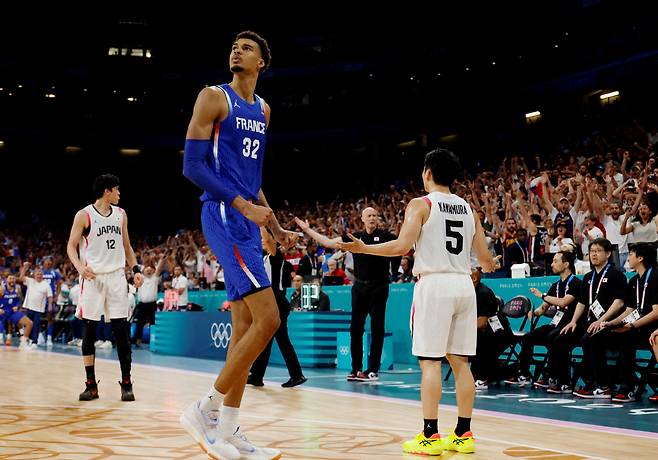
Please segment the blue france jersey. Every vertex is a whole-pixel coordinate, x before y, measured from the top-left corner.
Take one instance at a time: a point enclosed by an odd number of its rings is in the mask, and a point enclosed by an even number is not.
[[[50,285],[52,290],[53,295],[54,297],[56,293],[57,283],[62,277],[58,270],[53,269],[47,270],[42,268],[43,278],[48,281]]]
[[[214,168],[217,178],[247,200],[257,200],[262,180],[262,169],[264,157],[266,140],[266,122],[264,108],[264,101],[254,94],[255,102],[250,104],[235,93],[228,84],[214,87],[223,93],[227,100],[229,111],[227,118],[223,121],[215,121],[211,138],[211,149],[209,162]],[[213,201],[205,191],[201,198],[202,201]]]
[[[15,285],[13,290],[10,290],[8,286],[4,285],[4,295],[0,299],[0,308],[4,309],[6,312],[11,313],[13,307],[17,307],[21,305],[21,300],[19,292]]]

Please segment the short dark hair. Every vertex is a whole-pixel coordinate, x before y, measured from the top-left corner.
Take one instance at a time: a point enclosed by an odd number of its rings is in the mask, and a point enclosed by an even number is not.
[[[536,225],[540,225],[541,223],[541,216],[538,214],[531,214],[530,217],[531,221]]]
[[[629,244],[629,252],[634,252],[637,257],[642,257],[645,269],[655,268],[657,264],[657,254],[655,246],[650,243],[644,242],[637,242],[639,243]]]
[[[117,176],[110,174],[103,174],[95,179],[92,187],[93,195],[94,199],[98,199],[103,197],[105,190],[109,190],[120,185],[119,179]]]
[[[569,251],[558,251],[557,255],[558,254],[560,254],[563,262],[567,262],[569,264],[569,268],[574,275],[576,271],[575,266],[575,262],[576,256],[575,252]]]
[[[261,56],[265,63],[264,67],[260,69],[259,73],[265,72],[269,67],[271,60],[271,55],[268,43],[265,39],[255,32],[247,30],[241,32],[236,35],[235,42],[239,39],[248,39],[253,41],[257,43],[260,49]]]
[[[593,245],[597,245],[601,247],[605,252],[609,252],[612,253],[613,249],[612,243],[607,239],[605,238],[598,238],[592,241],[591,241],[588,247],[589,251]]]
[[[451,186],[460,174],[463,174],[463,169],[457,156],[451,151],[446,149],[438,148],[427,153],[424,162],[424,169],[431,171],[434,182],[438,185]]]

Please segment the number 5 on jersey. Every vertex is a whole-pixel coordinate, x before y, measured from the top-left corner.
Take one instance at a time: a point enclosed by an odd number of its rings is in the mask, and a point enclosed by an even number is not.
[[[446,248],[448,252],[454,255],[459,255],[463,251],[464,243],[464,239],[462,234],[454,229],[460,229],[464,227],[464,221],[446,220],[446,237],[451,238],[455,240],[454,242],[446,238]]]
[[[259,148],[260,143],[258,139],[253,140],[245,137],[243,140],[243,145],[245,146],[242,152],[245,157],[250,157],[253,159],[257,159],[257,152]]]

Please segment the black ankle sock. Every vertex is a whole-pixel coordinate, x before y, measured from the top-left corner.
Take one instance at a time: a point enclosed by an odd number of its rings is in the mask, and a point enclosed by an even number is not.
[[[95,378],[95,366],[93,365],[89,366],[85,366],[87,381],[90,381],[95,383],[96,379]]]
[[[457,425],[455,429],[455,434],[460,437],[465,433],[471,431],[470,426],[471,418],[466,418],[458,417],[458,421]]]
[[[426,438],[430,438],[434,434],[438,433],[438,419],[424,419],[424,428],[423,426],[424,435]]]

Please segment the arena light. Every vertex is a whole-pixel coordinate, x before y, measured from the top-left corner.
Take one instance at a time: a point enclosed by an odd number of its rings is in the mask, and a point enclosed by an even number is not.
[[[139,149],[122,148],[121,150],[120,148],[120,152],[122,155],[131,156],[135,156],[139,154],[140,154],[141,150]]]
[[[539,111],[534,111],[525,114],[526,119],[529,119],[541,116],[541,112]]]
[[[51,99],[56,97],[57,96],[53,93],[48,93],[44,96],[47,98]]]
[[[80,147],[76,146],[66,146],[65,148],[65,152],[68,153],[77,153],[81,151],[82,150]]]
[[[410,148],[416,145],[416,140],[412,140],[410,141],[402,142],[398,144],[398,147],[403,149],[406,148]]]
[[[146,58],[151,58],[152,56],[151,51],[148,49],[147,48],[145,55]]]
[[[617,97],[620,95],[619,91],[613,91],[611,92],[605,93],[599,96],[601,100],[606,100],[612,98]]]
[[[4,141],[0,140],[0,148],[4,147],[5,143]]]
[[[135,97],[127,97],[127,101],[132,102],[136,102],[137,100],[137,98]]]

